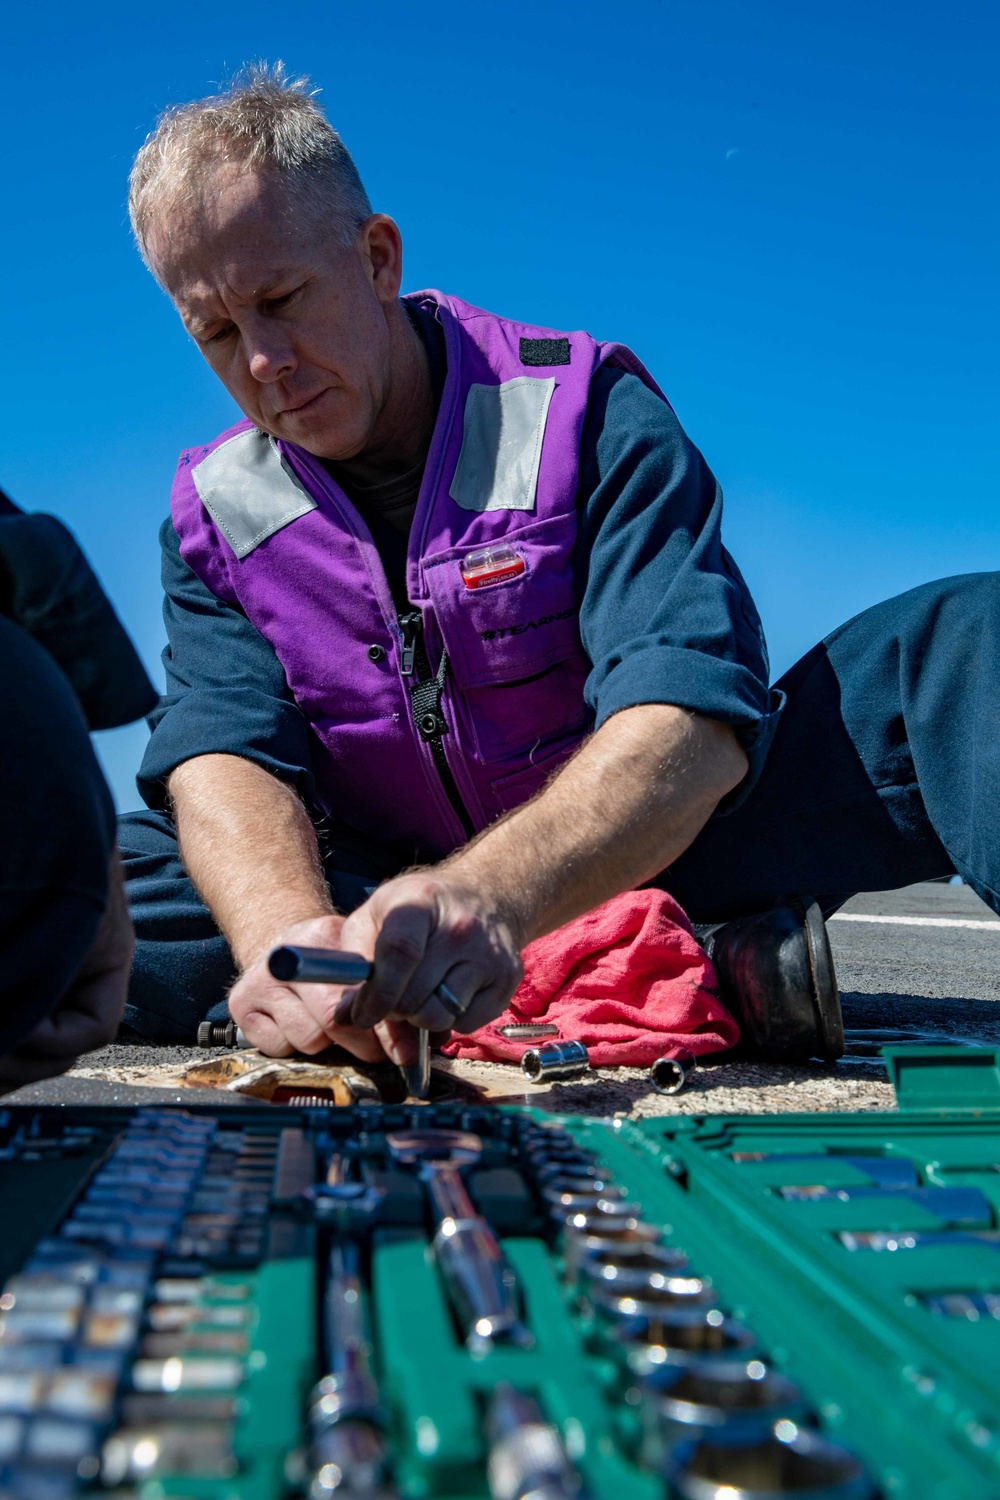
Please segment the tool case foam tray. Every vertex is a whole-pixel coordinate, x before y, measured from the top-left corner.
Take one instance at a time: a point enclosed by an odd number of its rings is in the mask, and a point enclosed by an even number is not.
[[[725,1116],[601,1120],[459,1104],[161,1109],[11,1108],[0,1110],[0,1498],[36,1500],[105,1493],[123,1500],[278,1500],[329,1495],[469,1500],[779,1496],[945,1500],[1000,1498],[1000,1055],[989,1049],[905,1048],[886,1053],[901,1109],[897,1113]]]

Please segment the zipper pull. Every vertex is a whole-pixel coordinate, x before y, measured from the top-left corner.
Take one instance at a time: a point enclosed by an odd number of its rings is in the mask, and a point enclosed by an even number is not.
[[[399,614],[398,619],[402,640],[400,667],[401,675],[414,675],[415,653],[421,626],[421,616],[418,611],[405,614]]]

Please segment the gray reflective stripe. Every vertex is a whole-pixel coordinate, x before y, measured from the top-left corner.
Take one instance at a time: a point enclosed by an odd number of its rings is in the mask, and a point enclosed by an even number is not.
[[[520,376],[497,386],[471,385],[465,407],[462,447],[449,494],[465,510],[481,512],[503,509],[530,510],[534,508],[542,442],[555,379]]]
[[[230,438],[193,469],[193,478],[201,500],[239,559],[243,559],[264,540],[292,521],[316,508],[316,504],[286,463],[271,438],[258,430],[251,430]]]

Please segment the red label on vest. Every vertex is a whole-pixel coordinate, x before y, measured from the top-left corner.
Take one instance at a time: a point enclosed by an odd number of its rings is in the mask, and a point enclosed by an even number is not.
[[[524,559],[514,549],[506,544],[478,549],[470,553],[462,560],[461,571],[464,586],[469,589],[478,589],[522,574],[525,569]]]

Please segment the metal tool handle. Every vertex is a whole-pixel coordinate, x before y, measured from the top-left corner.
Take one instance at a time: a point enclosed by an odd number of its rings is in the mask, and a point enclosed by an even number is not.
[[[545,1421],[543,1413],[535,1400],[506,1382],[496,1385],[487,1413],[486,1428],[490,1444],[487,1475],[492,1500],[537,1500],[575,1500],[582,1488],[580,1476],[572,1465],[556,1428]]]
[[[360,1273],[358,1245],[346,1240],[331,1248],[324,1301],[323,1340],[328,1372],[313,1390],[310,1414],[312,1434],[308,1457],[313,1480],[309,1488],[310,1500],[320,1500],[335,1489],[342,1495],[386,1496],[387,1445],[382,1429],[381,1403],[373,1369],[365,1293]],[[336,1486],[329,1482],[332,1475],[338,1476]]]
[[[392,1500],[397,1492],[386,1482],[386,1450],[384,1438],[377,1428],[367,1421],[350,1418],[315,1433],[309,1451],[309,1461],[312,1477],[307,1493],[310,1500],[330,1500],[333,1495],[348,1500]]]
[[[492,1229],[485,1219],[477,1217],[459,1219],[447,1217],[442,1219],[433,1241],[433,1249],[449,1296],[464,1334],[467,1348],[473,1353],[486,1353],[497,1339],[528,1346],[534,1341],[520,1318],[515,1280]]]
[[[268,958],[268,969],[272,976],[283,982],[325,983],[346,985],[363,983],[370,978],[374,967],[370,961],[358,954],[337,950],[290,946],[283,946],[272,950]]]
[[[339,1413],[357,1415],[362,1412],[374,1418],[379,1413],[379,1400],[372,1365],[372,1354],[365,1295],[360,1273],[358,1246],[353,1243],[335,1244],[330,1253],[328,1278],[324,1301],[324,1334],[327,1369],[335,1379],[341,1399]]]
[[[461,1220],[478,1218],[477,1213],[461,1175],[459,1166],[444,1162],[426,1162],[419,1167],[419,1175],[426,1186],[438,1219],[452,1218]]]

